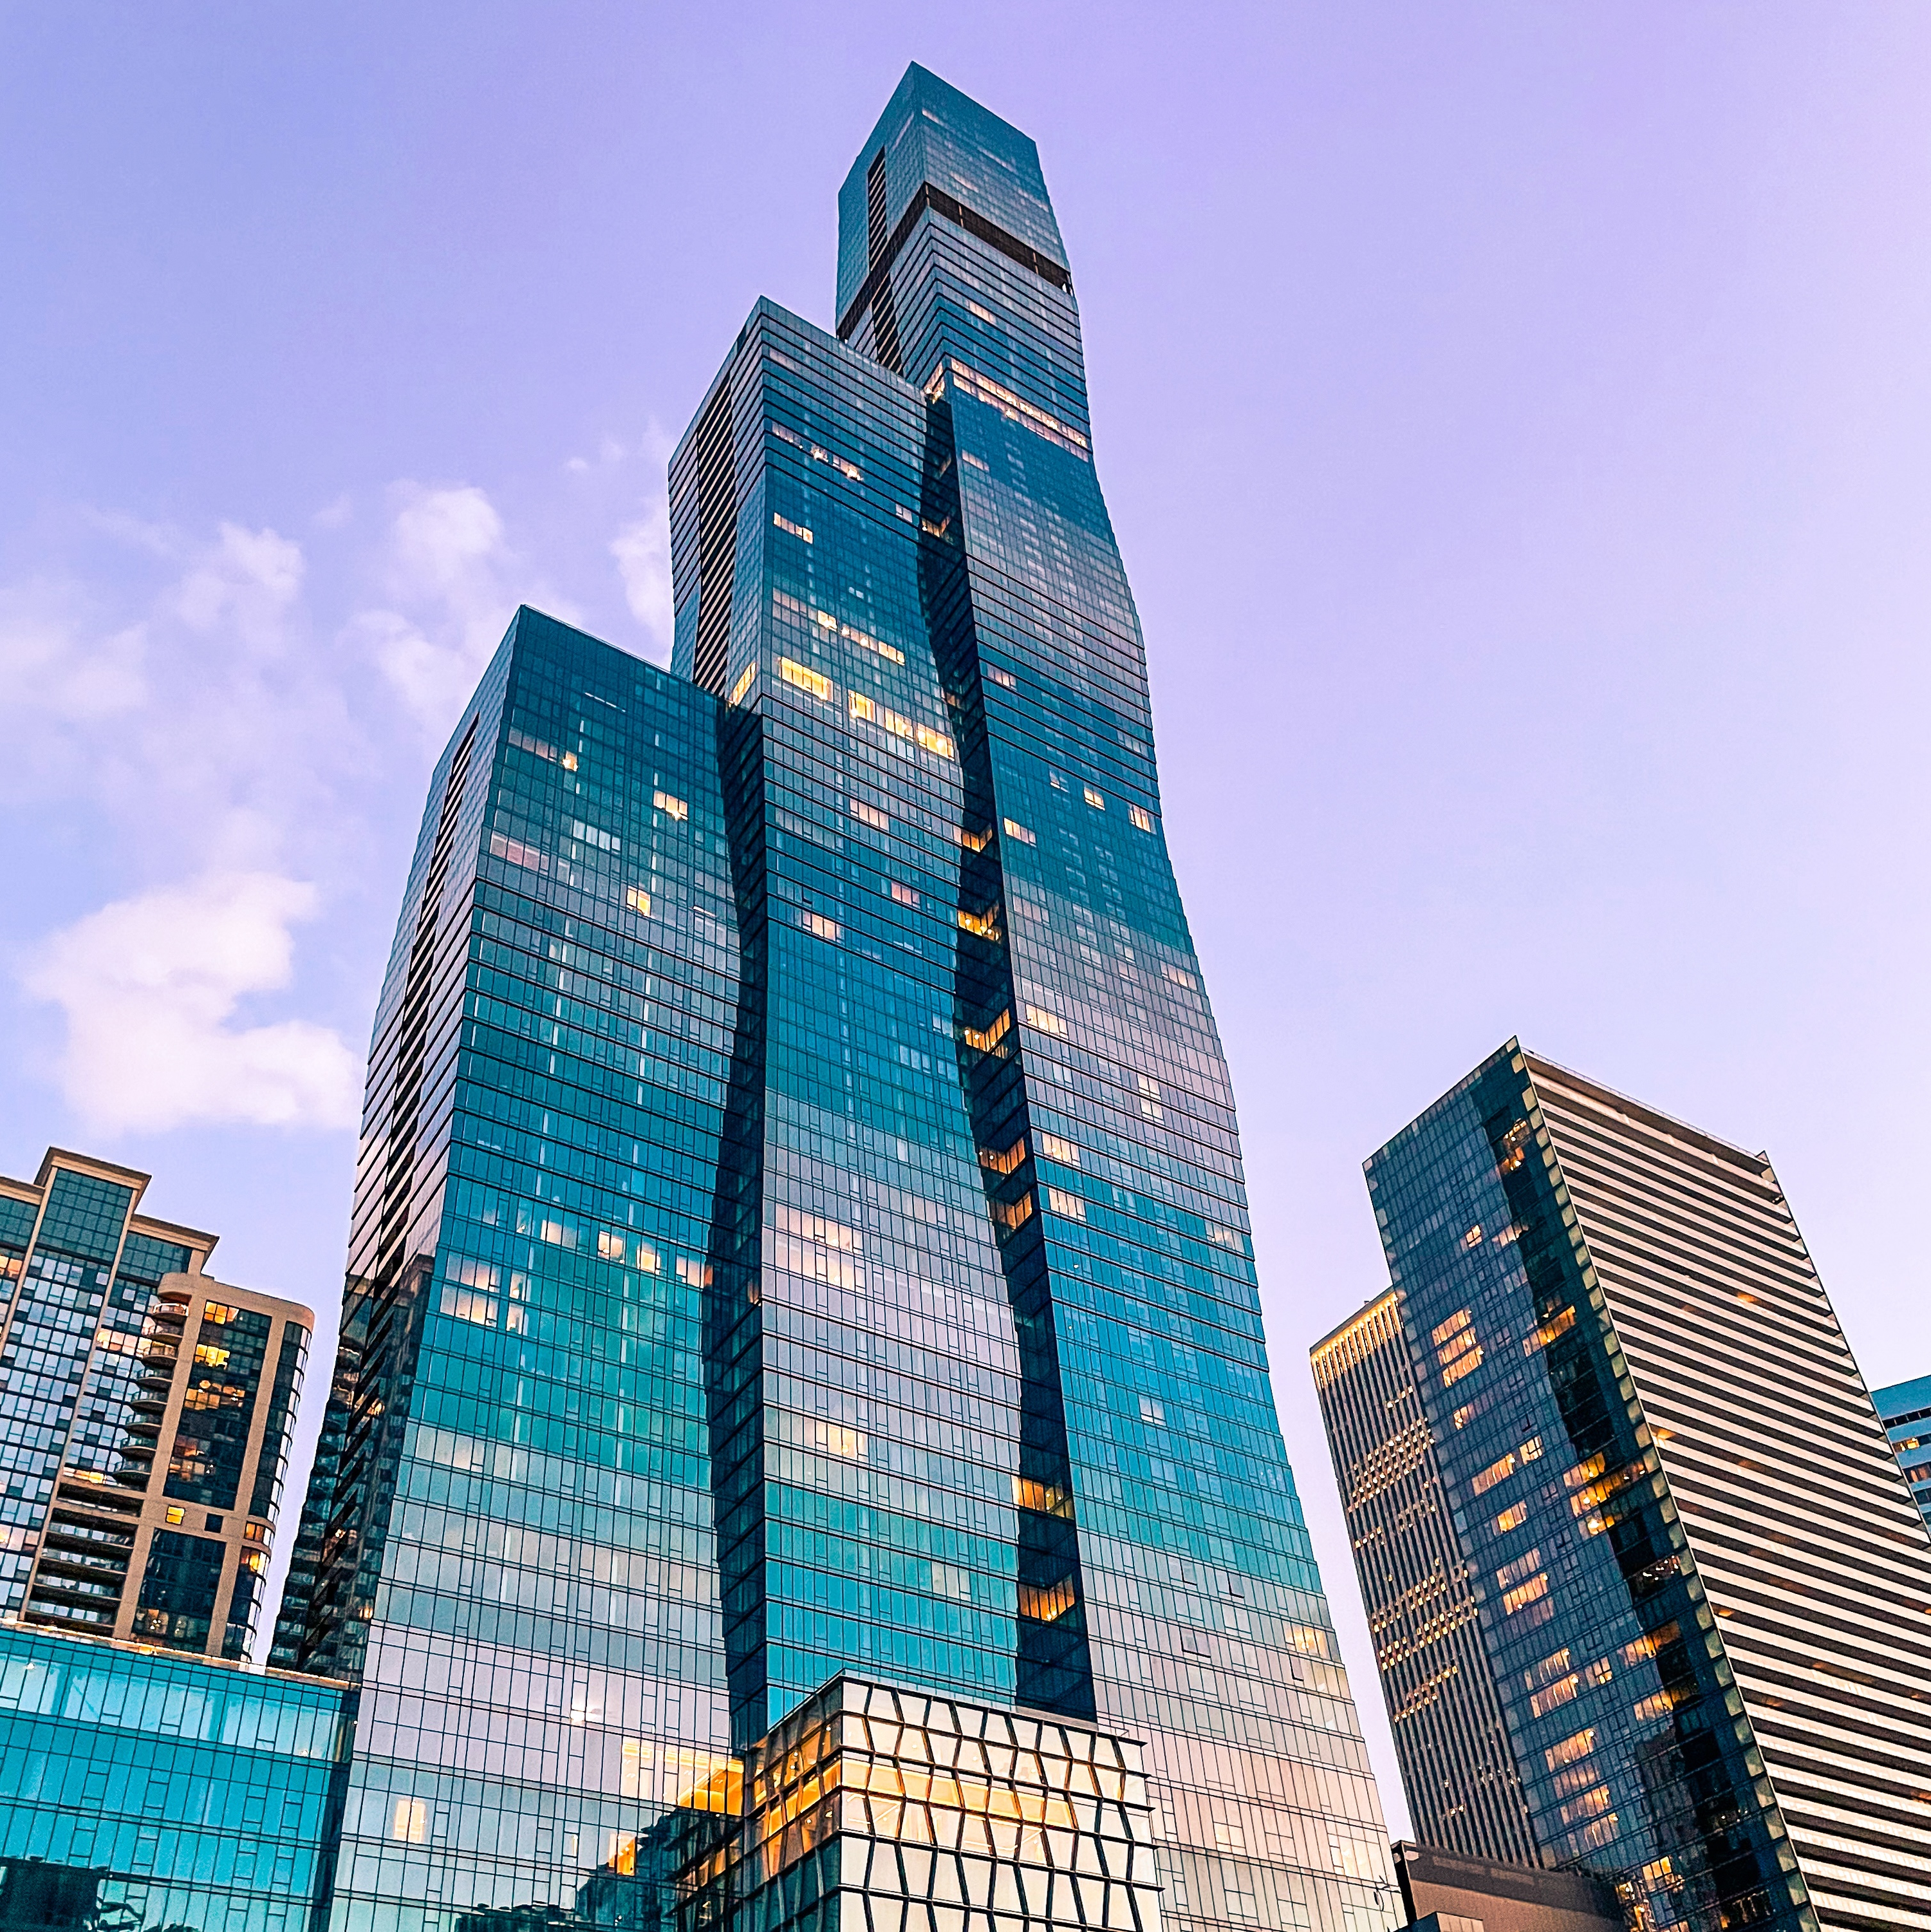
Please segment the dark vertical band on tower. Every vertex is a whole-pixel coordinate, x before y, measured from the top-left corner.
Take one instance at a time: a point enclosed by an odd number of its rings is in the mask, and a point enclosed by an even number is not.
[[[725,380],[715,388],[698,422],[696,452],[697,471],[699,607],[692,681],[715,695],[722,695],[728,650],[737,520],[731,430],[730,385]]]
[[[873,346],[877,361],[895,374],[903,374],[903,360],[889,266],[883,266],[888,242],[884,149],[880,149],[868,166],[866,181],[868,266],[879,274],[871,304]]]

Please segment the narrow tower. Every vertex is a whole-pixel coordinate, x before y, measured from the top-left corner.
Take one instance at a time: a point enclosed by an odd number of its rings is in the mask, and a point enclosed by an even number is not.
[[[838,334],[759,302],[671,461],[676,646],[670,676],[524,611],[438,769],[376,1028],[341,1358],[277,1656],[363,1682],[337,1911],[456,1915],[473,1932],[532,1912],[625,1923],[645,1915],[950,1932],[960,1916],[1153,1929],[1156,1918],[1369,1931],[1399,1916],[1377,1798],[1272,1406],[1229,1081],[1164,843],[1141,633],[1094,470],[1072,283],[1032,142],[920,68],[910,70],[841,195]]]

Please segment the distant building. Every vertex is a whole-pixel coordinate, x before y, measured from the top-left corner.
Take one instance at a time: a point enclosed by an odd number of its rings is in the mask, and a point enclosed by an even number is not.
[[[149,1175],[58,1149],[49,1150],[33,1183],[0,1178],[0,1612],[24,1622],[236,1659],[247,1656],[254,1630],[313,1316],[298,1305],[218,1282],[202,1272],[217,1237],[138,1214]]]
[[[1624,1932],[1627,1921],[1609,1882],[1588,1874],[1544,1870],[1483,1860],[1409,1842],[1393,1847],[1396,1871],[1412,1932]]]
[[[1873,1390],[1873,1402],[1911,1492],[1928,1526],[1931,1526],[1931,1375]]]
[[[0,1926],[7,1932],[137,1932],[142,1928],[217,1932],[306,1932],[327,1865],[322,1855],[332,1787],[346,1741],[341,1687],[207,1658],[13,1624],[0,1625]]]
[[[1584,1868],[1612,1876],[1645,1930],[1931,1928],[1931,1552],[1770,1162],[1524,1052],[1511,1041],[1370,1158],[1366,1170],[1393,1286],[1313,1350],[1313,1363],[1411,1804],[1420,1828],[1465,1856]]]

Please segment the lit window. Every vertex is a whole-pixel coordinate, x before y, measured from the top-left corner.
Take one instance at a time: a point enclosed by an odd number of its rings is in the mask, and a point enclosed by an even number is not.
[[[1089,806],[1103,810],[1105,807],[1105,801],[1102,794],[1090,785],[1084,785],[1082,789],[1084,800]]]
[[[1069,1611],[1077,1601],[1076,1589],[1069,1574],[1052,1585],[1042,1586],[1021,1583],[1018,1592],[1018,1611],[1021,1618],[1043,1622],[1052,1622]]]
[[[997,324],[997,319],[994,314],[975,301],[968,298],[967,305],[970,312],[987,322]],[[979,460],[968,456],[964,459],[977,463]],[[979,464],[979,466],[983,467],[984,464]]]
[[[862,482],[862,474],[858,466],[847,460],[834,457],[832,460],[832,466],[850,481]]]
[[[920,896],[918,892],[895,879],[889,883],[890,895],[894,902],[903,906],[916,908],[920,904]],[[961,922],[967,916],[961,914]]]
[[[823,448],[814,444],[811,446],[811,454],[814,460],[829,463],[830,460],[829,452]]]
[[[1193,974],[1168,963],[1162,966],[1163,976],[1172,982],[1192,992],[1198,992],[1198,980]]]
[[[1496,1534],[1505,1534],[1519,1526],[1526,1520],[1528,1512],[1528,1503],[1525,1501],[1517,1502],[1495,1519],[1494,1528]]]
[[[979,1158],[981,1166],[1003,1176],[1011,1174],[1025,1159],[1026,1144],[1023,1137],[1003,1152],[986,1149],[979,1150]]]
[[[1017,690],[1017,678],[1012,673],[998,668],[988,666],[986,673],[994,682],[1009,690]]]
[[[1142,1094],[1156,1100],[1162,1097],[1162,1090],[1159,1084],[1144,1073],[1135,1076],[1138,1090]]]
[[[820,701],[829,700],[833,691],[830,678],[787,657],[780,657],[779,668],[784,682],[803,691]]]
[[[658,789],[653,793],[653,802],[655,808],[663,812],[671,818],[681,822],[688,818],[689,808],[687,802]]]
[[[854,718],[871,721],[877,718],[877,707],[871,698],[853,689],[849,694],[849,714]]]
[[[169,1506],[165,1511],[165,1520],[170,1525],[178,1525],[184,1520],[184,1509],[178,1506]]]
[[[1031,1217],[1034,1206],[1033,1196],[1030,1192],[1013,1203],[995,1204],[994,1212],[996,1218],[1008,1231],[1017,1229]]]
[[[620,1232],[608,1230],[601,1230],[598,1237],[598,1252],[600,1258],[622,1262],[626,1259],[627,1250],[625,1236]]]
[[[632,886],[626,891],[625,904],[628,910],[643,916],[649,916],[652,904],[651,896],[648,891],[640,886]]]
[[[1000,937],[997,921],[997,908],[996,905],[982,913],[973,913],[961,908],[957,913],[957,923],[961,929],[989,940],[997,942]]]
[[[835,943],[841,939],[842,928],[838,922],[814,913],[807,913],[803,915],[803,922],[807,930],[821,940]]]
[[[953,741],[949,736],[922,724],[916,728],[916,740],[922,748],[937,755],[950,759],[955,756]]]
[[[267,1525],[257,1522],[249,1522],[244,1526],[244,1538],[245,1540],[257,1542],[265,1541],[268,1535]]]
[[[769,424],[772,434],[789,443],[801,448],[805,447],[805,440],[796,431],[787,425],[772,421]]]
[[[1003,1010],[983,1030],[966,1026],[961,1029],[964,1041],[977,1052],[991,1052],[1007,1033],[1012,1024],[1011,1015],[1009,1010]]]
[[[1029,1004],[1024,1009],[1024,1016],[1027,1023],[1038,1030],[1063,1038],[1067,1032],[1066,1022],[1063,1018],[1046,1010]]]
[[[828,614],[820,612],[814,614],[820,624],[827,628],[835,628],[844,640],[875,653],[894,663],[902,665],[905,662],[904,653],[895,646],[875,638],[853,626],[838,622]]]
[[[1079,1149],[1073,1144],[1055,1135],[1042,1132],[1036,1136],[1039,1151],[1043,1156],[1066,1165],[1078,1166],[1081,1164]]]
[[[1579,1677],[1573,1673],[1533,1694],[1530,1700],[1532,1714],[1539,1718],[1573,1700],[1579,1693]]]
[[[1036,836],[1031,830],[1008,817],[1002,820],[1003,831],[1006,835],[1026,844],[1036,845],[1037,842]]]
[[[1068,1218],[1083,1222],[1087,1219],[1085,1204],[1079,1196],[1061,1190],[1050,1187],[1046,1190],[1048,1204],[1054,1212]]]
[[[891,821],[885,813],[857,800],[848,801],[851,814],[861,822],[881,832],[889,832]]]
[[[391,1836],[396,1840],[413,1844],[424,1844],[427,1838],[426,1801],[420,1798],[399,1797],[394,1801],[391,1822]]]
[[[754,680],[757,667],[754,664],[747,667],[738,679],[730,694],[728,702],[733,708],[740,704]]]
[[[1546,1572],[1540,1572],[1522,1583],[1504,1591],[1502,1599],[1505,1615],[1513,1616],[1528,1605],[1546,1597],[1549,1588]]]
[[[914,734],[914,725],[910,719],[888,708],[880,707],[880,720],[889,732],[895,736],[911,739]]]
[[[532,846],[499,833],[492,833],[490,847],[492,854],[516,865],[540,872],[548,871],[548,856]]]
[[[784,517],[781,513],[774,512],[773,520],[775,526],[809,544],[813,542],[813,533],[810,529],[793,522]]]
[[[1471,1486],[1473,1493],[1483,1494],[1513,1474],[1518,1465],[1515,1452],[1511,1450],[1472,1478]]]
[[[1483,1228],[1479,1222],[1471,1226],[1462,1237],[1463,1248],[1471,1250],[1480,1246],[1483,1239]]]
[[[1579,1732],[1546,1749],[1544,1753],[1546,1766],[1552,1772],[1573,1764],[1593,1753],[1595,1731],[1594,1726]]]
[[[1154,829],[1154,822],[1152,814],[1137,804],[1129,807],[1129,819],[1134,826],[1144,832],[1151,832]]]
[[[1066,1491],[1057,1485],[1048,1485],[1036,1479],[1015,1475],[1012,1478],[1013,1498],[1015,1508],[1071,1520],[1073,1515],[1071,1499]]]

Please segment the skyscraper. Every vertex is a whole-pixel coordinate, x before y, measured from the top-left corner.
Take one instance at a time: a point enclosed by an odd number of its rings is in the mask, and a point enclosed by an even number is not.
[[[1228,1078],[1165,848],[1139,627],[1095,475],[1072,277],[1031,141],[916,66],[863,148],[841,195],[836,334],[759,302],[671,462],[676,642],[669,675],[524,610],[438,765],[375,1029],[340,1357],[276,1646],[278,1661],[349,1674],[363,1685],[335,1900],[345,1924],[487,1928],[544,1912],[628,1924],[679,1900],[693,1922],[935,1928],[1249,1922],[1365,1932],[1399,1917],[1377,1798],[1272,1408]]]
[[[51,1148],[32,1183],[0,1178],[0,1610],[26,1622],[235,1659],[250,1653],[313,1317],[306,1308],[217,1281],[202,1271],[217,1238],[138,1214],[148,1174]]]
[[[1925,1847],[1931,1833],[1931,1552],[1771,1163],[1522,1051],[1510,1042],[1369,1160],[1366,1174],[1393,1286],[1312,1352],[1407,1788],[1420,1828],[1457,1850],[1582,1867],[1613,1874],[1646,1928],[1831,1928],[1882,1932],[1931,1926]]]
[[[1931,1376],[1924,1376],[1873,1390],[1873,1402],[1900,1468],[1928,1527],[1931,1526]]]

